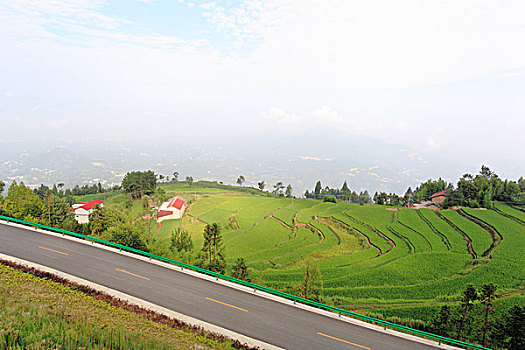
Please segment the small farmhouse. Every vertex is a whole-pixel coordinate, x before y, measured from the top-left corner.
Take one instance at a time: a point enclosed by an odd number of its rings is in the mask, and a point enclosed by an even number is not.
[[[182,217],[184,212],[187,201],[183,198],[177,196],[161,204],[160,208],[157,212],[157,222],[161,222],[165,220],[174,219],[178,219]]]
[[[93,211],[97,205],[103,207],[103,201],[102,201],[98,199],[95,199],[89,202],[81,202],[72,205],[73,210],[75,214],[75,220],[80,224],[84,224],[89,222],[89,216]]]
[[[430,198],[432,203],[433,203],[441,207],[445,201],[448,190],[444,190],[433,194]]]

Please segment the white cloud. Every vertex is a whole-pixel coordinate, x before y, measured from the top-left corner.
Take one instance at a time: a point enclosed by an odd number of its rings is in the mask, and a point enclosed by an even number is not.
[[[47,126],[54,128],[62,128],[69,124],[70,122],[70,120],[65,118],[60,118],[62,119],[56,119],[48,120],[46,123]]]
[[[321,126],[330,126],[334,127],[339,126],[343,120],[336,111],[333,110],[326,106],[324,106],[313,110],[315,111],[299,114],[287,112],[281,108],[270,108],[266,114],[266,117],[272,121],[277,122],[277,124],[281,129],[292,132],[297,132],[310,129],[317,128]]]
[[[441,144],[438,142],[432,137],[428,137],[427,140],[427,144],[431,147],[435,149],[437,149],[441,148]]]
[[[514,44],[525,41],[525,28],[522,24],[522,14],[525,10],[525,3],[518,0],[505,2],[504,6],[498,1],[492,0],[481,2],[476,0],[421,2],[417,0],[409,0],[401,2],[335,0],[328,2],[312,0],[297,1],[291,0],[249,0],[235,6],[217,6],[210,15],[210,20],[220,29],[232,34],[245,44],[257,47],[252,57],[257,62],[262,74],[270,79],[281,77],[280,81],[287,85],[293,81],[297,86],[314,85],[347,87],[368,85],[375,86],[410,86],[468,79],[510,69],[523,67],[525,59],[525,46]]]
[[[31,109],[32,113],[33,112],[39,111],[42,107],[42,105],[34,105]]]

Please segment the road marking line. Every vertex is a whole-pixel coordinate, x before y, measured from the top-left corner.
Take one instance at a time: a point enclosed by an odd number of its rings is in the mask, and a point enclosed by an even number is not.
[[[38,248],[45,250],[51,251],[56,253],[68,256],[70,254],[66,253],[59,251],[53,249],[40,246]]]
[[[149,280],[151,279],[140,275],[129,272],[118,268],[114,269],[117,271],[118,271],[131,275],[137,277],[147,280]]]
[[[207,300],[215,302],[226,306],[230,307],[246,312],[248,312],[248,310],[242,308],[226,303],[220,301],[207,297],[206,298]]]
[[[350,344],[364,349],[371,350],[371,348],[354,343],[338,338],[328,335],[325,334],[320,332],[317,332],[317,334],[328,338],[336,340],[342,342]]]

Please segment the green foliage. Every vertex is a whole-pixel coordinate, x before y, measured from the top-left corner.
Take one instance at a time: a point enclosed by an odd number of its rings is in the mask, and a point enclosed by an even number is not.
[[[238,181],[236,181],[239,186],[242,186],[245,181],[245,179],[243,175],[240,175],[237,180]]]
[[[323,202],[325,202],[336,203],[337,201],[336,197],[332,196],[326,196],[323,198]]]
[[[220,227],[215,223],[214,223],[205,227],[203,235],[204,242],[203,243],[202,253],[201,260],[202,258],[201,266],[207,269],[217,272],[221,273],[225,273],[226,264],[225,262],[224,245],[222,236],[220,232]]]
[[[193,242],[190,235],[187,230],[184,230],[180,228],[175,228],[172,233],[170,239],[171,241],[170,250],[179,252],[179,253],[184,251],[188,252],[193,250]]]
[[[157,180],[154,172],[150,170],[142,172],[140,171],[128,172],[125,176],[122,182],[122,186],[124,190],[128,193],[130,193],[133,198],[140,198],[145,195],[149,195],[153,193],[155,189]]]
[[[111,241],[133,248],[145,251],[149,251],[149,250],[142,236],[142,232],[141,228],[137,225],[129,223],[119,223],[115,226],[112,226],[107,229],[107,233]]]
[[[431,331],[439,335],[445,336],[449,336],[450,329],[452,325],[451,311],[448,305],[443,305],[440,310],[438,314],[432,319],[431,324]]]
[[[316,301],[321,301],[321,296],[323,288],[323,282],[322,275],[317,265],[311,261],[307,261],[304,271],[303,279],[300,283],[295,286],[297,293],[301,297]]]
[[[521,306],[515,305],[509,310],[507,314],[500,318],[496,324],[496,329],[494,332],[494,338],[508,350],[521,350],[525,348],[525,306]]]
[[[448,183],[444,179],[439,178],[438,180],[432,180],[430,179],[423,183],[415,189],[413,193],[413,197],[415,201],[419,201],[427,199],[433,194],[437,192],[443,191],[443,190],[451,188],[452,184]]]
[[[180,327],[153,322],[146,313],[137,313],[121,308],[102,298],[96,298],[70,287],[25,273],[0,264],[0,349],[173,349],[187,349],[191,348],[208,349],[232,349],[232,342],[227,340],[218,341],[211,336]]]
[[[27,219],[32,218],[38,221],[42,218],[43,210],[43,204],[41,200],[32,190],[25,186],[22,181],[19,186],[16,181],[13,181],[9,188],[7,197],[3,200],[2,205],[3,211],[14,218],[23,219]]]
[[[251,281],[250,280],[248,276],[248,269],[244,258],[240,257],[242,258],[237,258],[237,260],[235,264],[232,269],[232,275],[233,277],[247,281]]]

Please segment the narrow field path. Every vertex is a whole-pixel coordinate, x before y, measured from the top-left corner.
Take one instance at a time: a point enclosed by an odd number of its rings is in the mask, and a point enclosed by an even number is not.
[[[440,218],[458,232],[464,237],[467,242],[467,246],[468,252],[472,255],[473,259],[477,259],[477,255],[475,251],[473,250],[472,245],[472,241],[470,237],[462,230],[455,225],[441,214],[438,212],[436,212],[439,218]]]
[[[418,231],[402,222],[399,220],[397,220],[398,223],[409,230],[413,232],[423,239],[425,241],[429,248],[429,251],[433,251],[433,249],[432,245],[428,239],[422,234]],[[393,214],[396,215],[397,213]]]
[[[525,226],[525,222],[520,219],[516,217],[506,213],[495,207],[492,209],[497,212],[497,213],[514,221],[520,224]]]
[[[419,216],[435,234],[439,236],[449,251],[452,249],[451,245],[447,237],[436,229],[428,219],[423,216],[420,210],[417,210],[417,213]]]
[[[239,229],[239,226],[235,218],[235,217],[242,209],[243,208],[239,208],[230,218],[230,222],[235,230]]]
[[[467,219],[471,221],[481,227],[491,235],[493,241],[491,245],[482,255],[484,257],[488,257],[489,261],[491,259],[491,255],[495,249],[499,246],[503,238],[499,232],[495,228],[484,221],[476,217],[470,215],[466,213],[463,209],[458,209],[458,213]]]
[[[339,227],[344,230],[350,233],[351,234],[350,232],[354,232],[358,235],[363,236],[369,246],[377,250],[379,252],[378,253],[377,257],[385,254],[387,252],[382,252],[380,248],[371,242],[369,237],[356,228],[353,228],[349,226],[345,223],[335,218],[332,217],[328,218],[323,218],[319,220],[324,220],[332,225]]]
[[[395,242],[374,227],[358,220],[346,212],[342,213],[346,216],[351,220],[358,224],[366,227],[377,234],[379,236],[384,239],[389,243],[390,247],[387,251],[386,251],[381,254],[385,254],[393,250],[396,246]],[[379,249],[378,247],[379,251],[382,251]]]
[[[270,213],[268,217],[276,221],[283,226],[288,229],[293,230],[294,230],[294,228],[286,223],[280,219],[274,216],[273,213]]]

